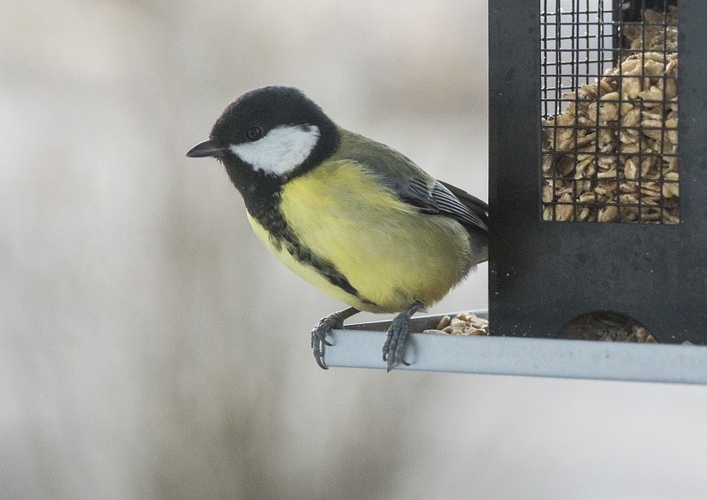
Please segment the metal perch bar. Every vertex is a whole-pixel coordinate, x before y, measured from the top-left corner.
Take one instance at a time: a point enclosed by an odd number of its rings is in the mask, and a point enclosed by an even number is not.
[[[408,343],[406,357],[411,366],[398,365],[395,370],[408,370],[566,378],[697,384],[707,384],[707,346],[662,344],[641,344],[633,343],[510,337],[490,337],[411,333]],[[390,322],[375,322],[349,326],[344,330],[334,330],[331,335],[333,346],[326,348],[325,361],[329,367],[387,368],[382,359],[381,348],[385,340],[385,330]],[[416,317],[411,323],[412,332],[435,327],[441,316]]]

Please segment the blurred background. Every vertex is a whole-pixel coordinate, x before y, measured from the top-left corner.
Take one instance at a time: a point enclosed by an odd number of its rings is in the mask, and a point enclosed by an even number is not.
[[[205,138],[224,107],[244,91],[271,83],[299,86],[341,125],[398,148],[432,174],[487,200],[487,2],[448,0],[349,1],[83,0],[8,0],[0,5],[0,490],[1,499],[424,499],[704,499],[707,495],[706,387],[698,387],[343,369],[319,370],[309,351],[309,331],[319,318],[341,307],[289,273],[259,244],[247,225],[242,202],[217,161],[185,159],[185,151]],[[486,308],[486,265],[429,312],[435,313]]]

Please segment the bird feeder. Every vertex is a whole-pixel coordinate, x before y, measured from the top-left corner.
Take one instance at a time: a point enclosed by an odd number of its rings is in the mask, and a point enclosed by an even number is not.
[[[662,0],[602,1],[542,0],[539,5],[521,1],[503,0],[492,2],[490,34],[490,201],[492,213],[489,311],[493,335],[510,336],[558,337],[577,319],[607,314],[620,315],[643,326],[658,343],[707,342],[707,168],[707,115],[707,68],[704,62],[706,3]]]
[[[489,0],[489,195],[490,217],[488,337],[413,336],[413,348],[421,369],[551,376],[707,383],[707,282],[707,64],[703,63],[707,40],[707,3],[665,0]],[[355,366],[340,347],[335,346],[329,365]],[[629,328],[623,338],[604,332],[616,324]],[[355,326],[370,332],[385,328],[385,323]],[[594,342],[589,340],[630,340],[656,343]],[[334,338],[346,343],[341,329]],[[358,366],[373,366],[361,358]]]

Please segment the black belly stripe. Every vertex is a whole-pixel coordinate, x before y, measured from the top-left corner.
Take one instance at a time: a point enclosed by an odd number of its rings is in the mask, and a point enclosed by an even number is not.
[[[331,283],[351,295],[366,303],[374,304],[361,296],[342,273],[338,271],[331,262],[318,256],[309,248],[302,244],[297,236],[290,228],[279,209],[279,192],[271,193],[270,203],[264,203],[266,198],[258,198],[256,203],[247,203],[250,199],[246,198],[246,206],[250,214],[269,232],[271,244],[281,252],[283,247],[290,255],[300,263],[313,267]]]
[[[296,260],[302,263],[313,267],[326,278],[329,282],[345,291],[349,294],[364,300],[346,278],[346,277],[335,268],[332,263],[315,255],[311,250],[301,245],[298,240],[294,235],[291,234],[282,240],[278,240],[271,235],[271,240],[276,246],[280,246],[283,241],[286,249]]]

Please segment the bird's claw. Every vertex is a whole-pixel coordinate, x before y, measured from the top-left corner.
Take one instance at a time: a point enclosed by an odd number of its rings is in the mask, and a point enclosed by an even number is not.
[[[386,340],[383,347],[383,359],[387,364],[387,372],[390,372],[396,364],[400,363],[409,367],[410,364],[404,359],[405,347],[408,335],[408,326],[407,321],[398,321],[397,317],[393,322],[387,333]]]
[[[326,317],[321,319],[311,332],[311,347],[317,364],[323,369],[329,369],[324,360],[324,355],[327,346],[334,345],[326,339],[333,329],[343,329],[344,321],[353,315],[359,312],[358,309],[351,308],[336,312]]]
[[[409,322],[413,314],[419,310],[423,305],[421,302],[415,302],[412,306],[393,319],[392,323],[387,332],[386,340],[383,346],[383,359],[387,364],[387,372],[390,372],[397,363],[407,366],[411,364],[404,359],[405,349],[409,332]]]
[[[332,346],[331,342],[326,339],[328,335],[334,327],[326,321],[328,317],[322,319],[311,332],[311,347],[317,364],[323,369],[328,369],[328,367],[324,361],[324,355],[326,346]]]

